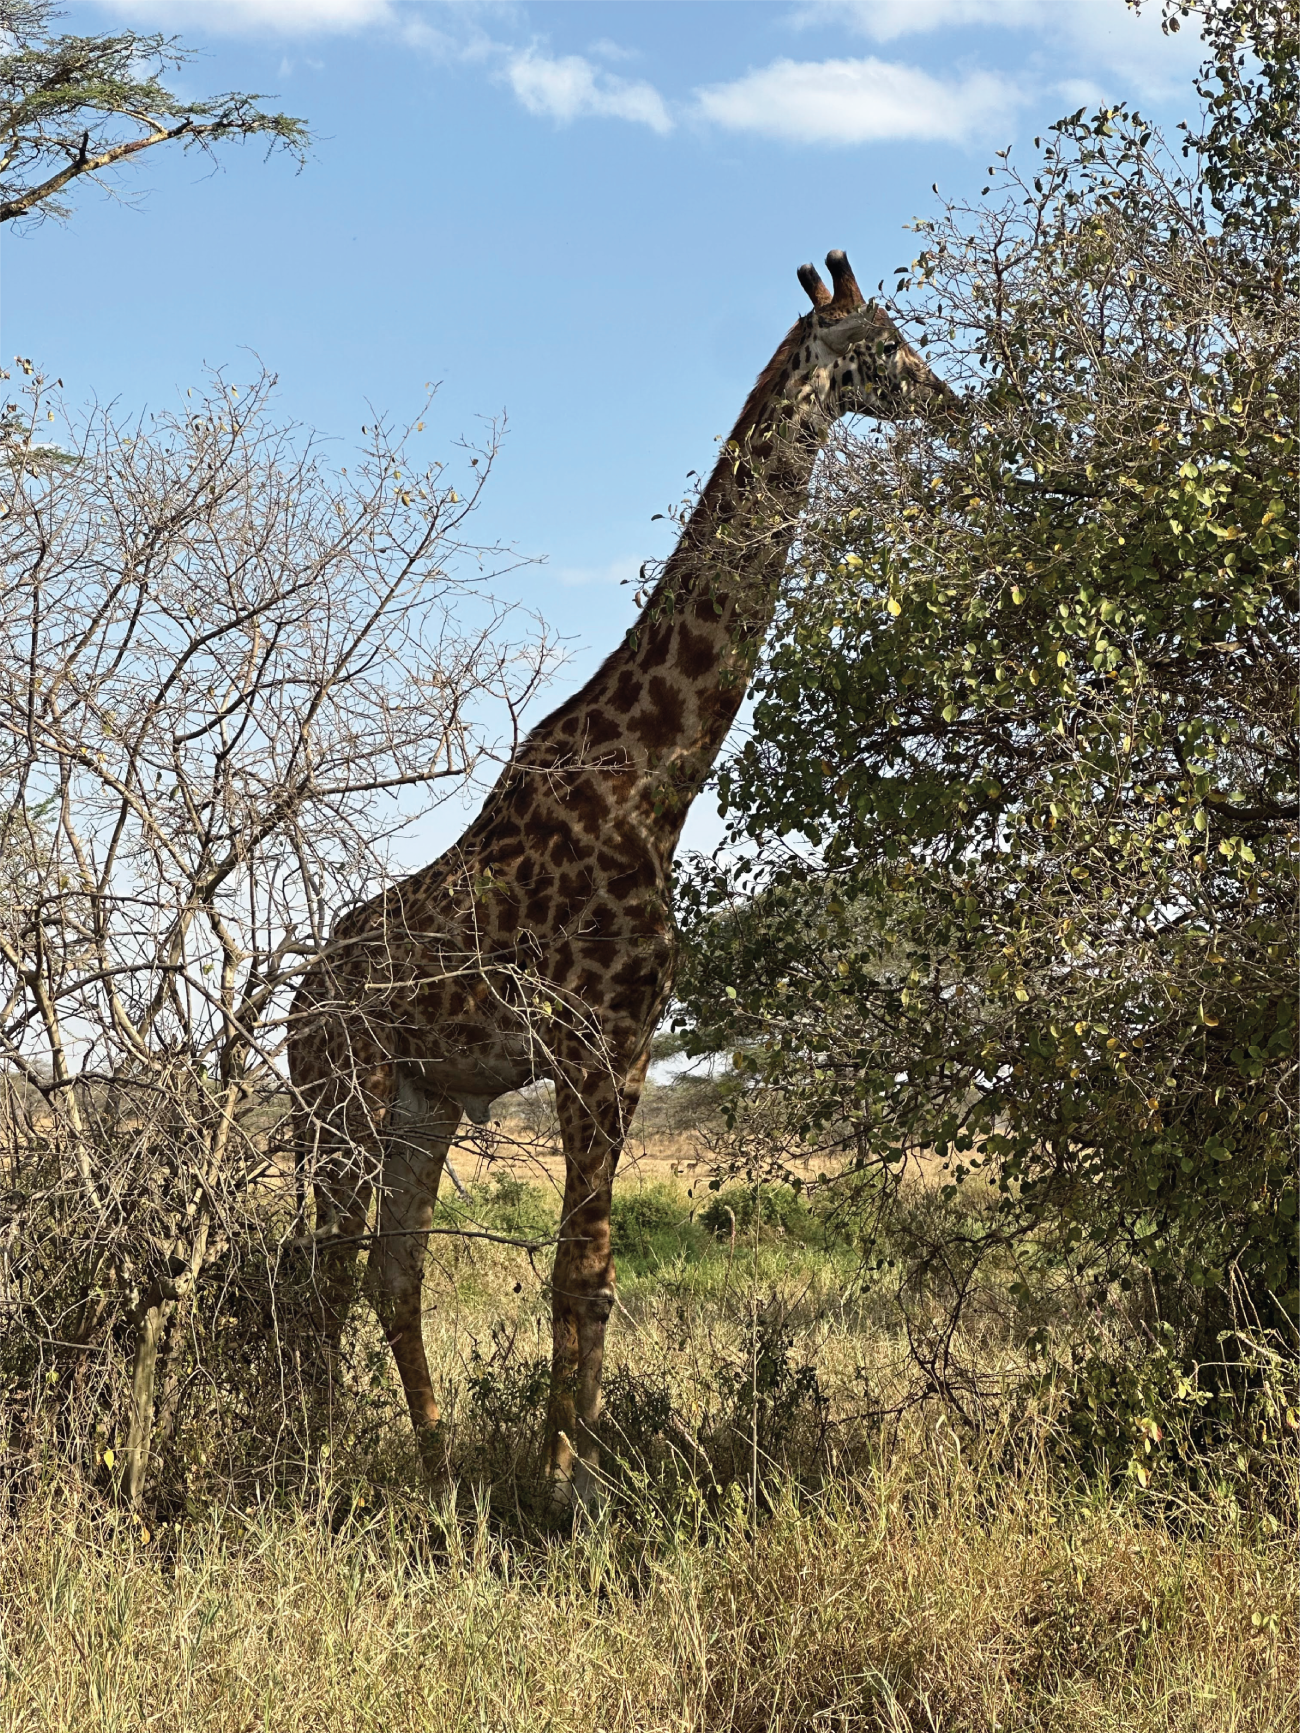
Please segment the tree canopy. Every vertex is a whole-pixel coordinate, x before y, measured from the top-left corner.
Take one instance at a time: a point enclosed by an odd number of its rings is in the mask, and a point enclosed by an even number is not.
[[[1129,106],[1079,111],[1055,124],[1023,167],[1001,151],[980,197],[916,224],[921,246],[886,300],[967,402],[961,419],[842,439],[827,465],[756,681],[752,734],[720,772],[734,851],[698,868],[684,888],[687,965],[680,1014],[697,1049],[734,1048],[740,1076],[768,1084],[761,1134],[746,1153],[776,1161],[810,1143],[895,1168],[910,1149],[937,1151],[953,1186],[978,1173],[998,1189],[1000,1235],[1047,1232],[1090,1281],[1154,1281],[1165,1312],[1210,1328],[1232,1312],[1276,1322],[1295,1313],[1296,526],[1300,26],[1282,0],[1210,0],[1166,7],[1167,30],[1194,12],[1207,42],[1199,118],[1173,149]]]
[[[286,114],[265,112],[256,94],[225,93],[197,102],[186,102],[166,88],[163,78],[196,58],[173,37],[129,31],[89,36],[51,34],[50,23],[57,14],[50,0],[0,0],[0,222],[68,217],[70,208],[61,196],[70,185],[85,176],[104,186],[107,173],[157,145],[175,143],[208,151],[229,140],[265,137],[269,149],[284,148],[301,161],[310,140],[305,123]]]

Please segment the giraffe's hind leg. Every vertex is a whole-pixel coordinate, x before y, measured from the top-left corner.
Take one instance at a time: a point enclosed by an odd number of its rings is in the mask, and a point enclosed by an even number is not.
[[[428,1471],[435,1472],[433,1431],[439,1419],[423,1338],[422,1288],[428,1237],[446,1155],[462,1114],[459,1104],[439,1095],[427,1096],[405,1078],[399,1082],[386,1144],[377,1227],[369,1252],[366,1289],[394,1355],[415,1431]]]
[[[313,1312],[323,1350],[324,1365],[331,1385],[337,1372],[342,1335],[356,1296],[358,1260],[364,1241],[371,1194],[379,1165],[378,1150],[353,1145],[344,1151],[327,1153],[314,1180],[318,1240],[313,1253]]]
[[[374,1067],[362,1089],[350,1078],[346,1087],[334,1080],[316,1092],[312,1113],[301,1116],[298,1140],[298,1158],[302,1177],[311,1187],[315,1204],[315,1234],[307,1274],[308,1298],[305,1306],[315,1347],[315,1384],[331,1406],[339,1372],[341,1339],[356,1295],[358,1257],[364,1245],[371,1197],[380,1172],[383,1146],[381,1129],[388,1115],[395,1084],[390,1068]]]

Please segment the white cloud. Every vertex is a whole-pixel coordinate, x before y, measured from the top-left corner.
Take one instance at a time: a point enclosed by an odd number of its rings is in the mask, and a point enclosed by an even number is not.
[[[1069,71],[1076,77],[1105,77],[1107,100],[1184,98],[1189,92],[1191,75],[1203,57],[1203,42],[1194,16],[1184,19],[1181,30],[1169,37],[1160,28],[1164,7],[1155,0],[1147,0],[1137,15],[1120,0],[1063,0],[1059,13],[1050,14],[1051,32],[1068,57]]]
[[[552,57],[531,48],[510,57],[504,75],[527,112],[565,123],[588,116],[616,118],[649,126],[655,133],[666,134],[674,125],[659,91],[645,81],[629,81],[601,71],[580,55]]]
[[[480,63],[506,83],[527,112],[565,125],[581,118],[617,119],[666,135],[685,116],[730,130],[816,146],[854,145],[893,138],[961,142],[1008,131],[1014,111],[1033,96],[1070,104],[1131,98],[1146,102],[1186,91],[1189,70],[1201,56],[1199,38],[1189,22],[1175,38],[1162,36],[1160,0],[1147,0],[1137,16],[1120,0],[798,0],[787,19],[795,28],[818,27],[886,43],[905,36],[995,28],[1018,33],[1015,73],[974,69],[968,59],[946,74],[873,57],[798,61],[788,58],[696,91],[692,101],[670,102],[649,82],[618,75],[611,66],[634,55],[606,38],[591,43],[585,54],[552,54],[540,46],[516,47],[528,13],[516,0],[464,0],[416,5],[410,0],[95,0],[98,5],[135,25],[290,37],[374,30],[445,65]],[[986,47],[986,38],[961,37],[962,51]],[[998,36],[1001,60],[1009,39]]]
[[[926,33],[941,27],[957,28],[974,25],[1021,27],[1045,24],[1052,13],[1071,0],[810,0],[793,15],[796,25],[839,24],[878,42],[892,41],[904,35]]]
[[[588,44],[587,53],[596,57],[614,63],[624,62],[639,58],[639,51],[625,47],[607,38],[603,37]]]
[[[1052,92],[1063,100],[1072,111],[1080,107],[1091,109],[1101,106],[1105,100],[1105,93],[1095,81],[1082,78],[1061,80],[1052,86]]]
[[[942,81],[914,67],[869,58],[800,63],[784,58],[729,83],[709,87],[697,92],[698,113],[728,130],[758,133],[799,143],[848,145],[888,139],[927,139],[960,142],[1004,123],[1022,98],[1010,81],[996,74],[974,73],[957,82]]]
[[[1067,55],[1075,77],[1101,71],[1111,74],[1107,96],[1159,97],[1186,90],[1189,73],[1201,59],[1201,41],[1194,17],[1184,21],[1181,31],[1166,37],[1161,27],[1163,7],[1159,0],[1146,0],[1137,14],[1124,0],[804,0],[790,17],[795,27],[836,27],[881,43],[944,29],[999,28],[1022,31],[1034,38],[1040,58]],[[1125,81],[1117,87],[1114,74]]]
[[[600,566],[562,567],[554,568],[554,575],[563,587],[582,587],[593,584],[607,586],[624,584],[635,585],[640,582],[641,562],[633,558],[620,558]]]
[[[139,25],[149,23],[180,29],[200,29],[231,34],[301,34],[350,31],[395,21],[391,0],[98,0],[101,5]]]
[[[449,8],[443,7],[438,15],[449,18],[455,27],[451,32],[443,30],[408,12],[401,19],[399,37],[403,44],[419,51],[435,62],[446,64],[481,62],[498,58],[505,50],[462,12],[451,13]]]

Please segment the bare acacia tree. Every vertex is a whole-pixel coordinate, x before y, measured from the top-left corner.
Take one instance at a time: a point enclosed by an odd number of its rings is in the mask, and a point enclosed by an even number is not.
[[[467,456],[460,493],[442,465],[410,468],[401,438],[379,425],[353,471],[332,469],[316,445],[270,420],[268,377],[241,391],[218,378],[184,412],[123,425],[108,411],[66,425],[61,449],[35,442],[57,404],[34,374],[22,403],[8,405],[6,508],[0,524],[6,579],[0,617],[0,1088],[4,1206],[0,1229],[0,1319],[10,1391],[60,1392],[78,1450],[87,1448],[79,1413],[122,1414],[102,1455],[138,1499],[155,1427],[168,1423],[167,1355],[207,1276],[220,1273],[249,1231],[257,1187],[291,1210],[294,1190],[275,1160],[289,1098],[281,1061],[287,1005],[300,972],[327,944],[327,914],[385,883],[398,833],[462,788],[486,755],[486,724],[508,730],[551,659],[543,636],[508,639],[506,611],[472,582],[451,575],[449,561],[472,554],[463,533],[492,463],[495,439]]]

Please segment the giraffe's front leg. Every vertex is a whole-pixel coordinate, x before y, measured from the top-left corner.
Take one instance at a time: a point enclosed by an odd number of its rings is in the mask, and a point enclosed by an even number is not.
[[[596,1429],[601,1407],[601,1380],[607,1323],[614,1306],[615,1273],[610,1234],[612,1183],[627,1126],[639,1098],[646,1067],[644,1056],[624,1079],[591,1069],[557,1084],[557,1100],[566,1164],[565,1195],[552,1284],[553,1356],[549,1427],[550,1466],[558,1503],[587,1502],[600,1461]]]

